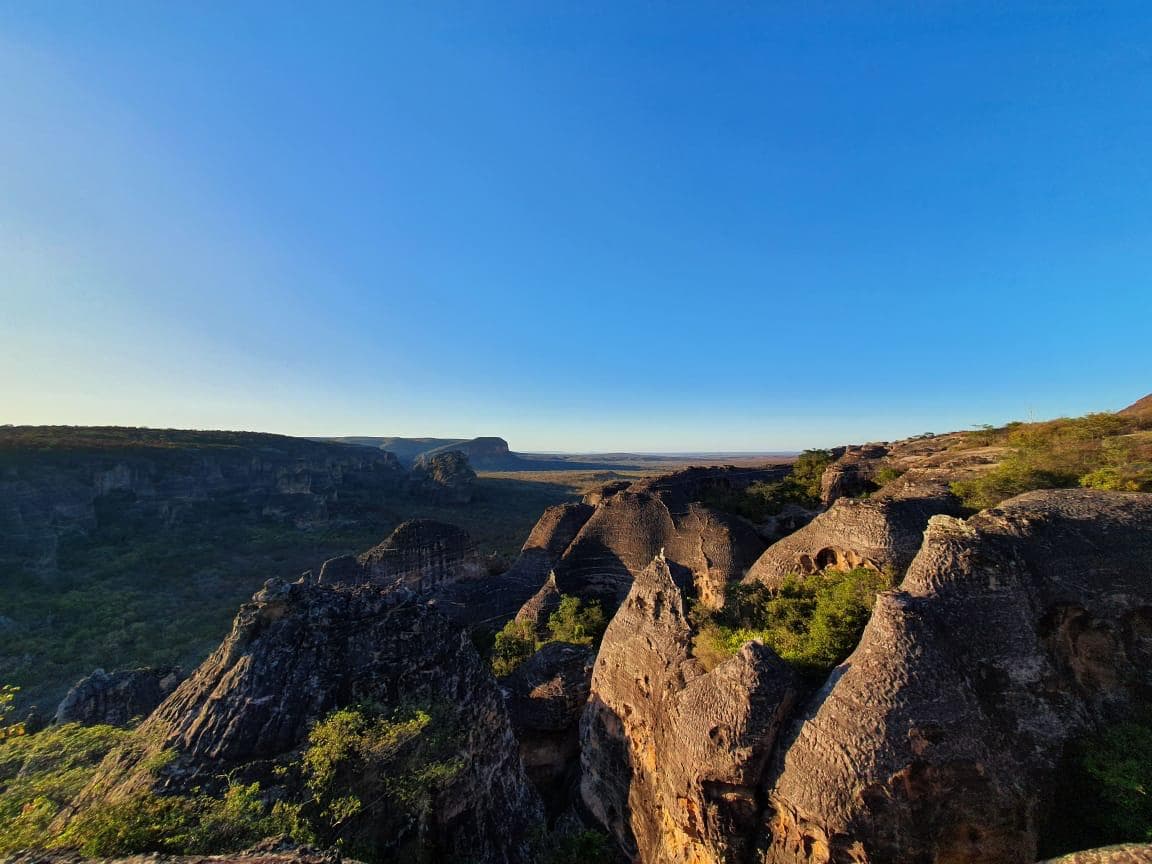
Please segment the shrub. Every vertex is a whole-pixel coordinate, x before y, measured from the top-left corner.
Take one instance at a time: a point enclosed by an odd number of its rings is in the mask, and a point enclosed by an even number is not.
[[[1041,857],[1047,858],[1078,850],[1120,843],[1152,841],[1152,725],[1146,719],[1142,722],[1130,722],[1114,725],[1083,738],[1070,747],[1055,792],[1053,812],[1041,835]]]
[[[55,838],[48,827],[60,811],[87,784],[103,757],[128,737],[128,731],[106,726],[85,726],[68,724],[47,728],[37,733],[12,738],[0,744],[0,855],[22,848],[42,848]]]
[[[590,645],[600,640],[607,625],[600,601],[591,601],[585,605],[578,597],[570,595],[562,595],[559,608],[549,618],[549,629],[552,641],[561,641],[584,645]]]
[[[761,522],[778,513],[786,506],[790,504],[812,509],[819,506],[821,479],[824,471],[833,460],[830,452],[823,450],[806,450],[798,456],[792,467],[792,472],[783,480],[775,482],[756,482],[741,490],[712,489],[701,496],[701,503],[722,511],[736,514],[755,522]]]
[[[496,634],[492,654],[492,670],[495,675],[502,676],[509,674],[532,655],[537,648],[536,634],[531,622],[511,620]]]
[[[539,844],[543,849],[540,858],[541,864],[605,864],[614,860],[610,843],[606,835],[598,831],[586,829],[567,834],[551,835],[542,838]]]
[[[875,474],[872,479],[875,485],[880,488],[894,481],[903,475],[905,471],[890,465],[883,465]]]
[[[1131,433],[1139,431],[1144,421],[1120,415],[1100,413],[1077,418],[1066,418],[1041,423],[1013,424],[996,431],[999,436],[997,442],[1010,448],[1008,455],[988,473],[970,480],[953,483],[952,490],[972,509],[991,507],[1012,496],[1035,489],[1076,487],[1129,491],[1152,491],[1152,463],[1147,452]]]
[[[858,568],[847,572],[828,570],[806,577],[788,577],[777,591],[760,586],[743,587],[733,586],[724,609],[717,613],[695,608],[692,614],[699,631],[694,639],[694,654],[709,670],[734,654],[748,641],[759,640],[770,646],[782,658],[808,674],[823,675],[851,652],[870,616],[876,593],[890,585],[890,578],[872,569]]]
[[[404,841],[431,806],[437,792],[452,780],[465,766],[459,755],[464,736],[454,723],[449,709],[438,705],[400,708],[385,718],[375,705],[363,704],[333,712],[310,731],[307,748],[298,766],[311,797],[293,818],[306,823],[322,841],[364,853]]]
[[[530,622],[511,620],[496,634],[491,656],[492,671],[496,676],[501,677],[511,673],[541,647],[549,642],[560,641],[584,645],[597,644],[602,637],[607,623],[600,601],[590,601],[586,603],[576,596],[561,595],[559,608],[549,616],[546,638],[538,641],[534,626]]]

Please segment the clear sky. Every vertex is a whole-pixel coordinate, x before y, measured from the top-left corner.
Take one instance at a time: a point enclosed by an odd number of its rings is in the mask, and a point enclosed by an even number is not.
[[[1152,390],[1152,7],[1146,2],[548,2],[308,3],[0,0],[0,422],[235,428],[301,434],[503,435],[520,450],[775,450],[894,437],[979,423],[1115,409]]]

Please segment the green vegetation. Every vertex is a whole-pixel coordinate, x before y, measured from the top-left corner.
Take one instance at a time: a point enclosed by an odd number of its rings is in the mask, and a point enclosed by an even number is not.
[[[0,679],[22,687],[18,700],[21,711],[34,704],[50,712],[70,685],[99,667],[110,670],[148,665],[179,665],[191,670],[222,640],[237,609],[270,575],[294,576],[336,555],[362,552],[384,539],[400,522],[410,518],[434,518],[457,525],[468,531],[481,551],[512,559],[545,507],[573,499],[576,490],[567,484],[480,478],[476,483],[474,500],[466,506],[431,504],[400,496],[354,518],[335,520],[319,528],[298,528],[290,522],[242,513],[226,500],[189,504],[172,524],[139,525],[108,507],[100,527],[87,536],[73,535],[60,541],[57,572],[43,572],[32,559],[11,555],[0,557]]]
[[[1078,418],[1066,418],[1040,423],[1013,423],[1001,428],[984,427],[966,436],[965,446],[1001,446],[1009,448],[1009,453],[993,470],[977,478],[952,484],[953,491],[972,509],[991,507],[1008,498],[1033,489],[1082,487],[1123,491],[1152,492],[1152,419],[1149,415],[1137,417],[1097,412]]]
[[[1066,768],[1062,771],[1053,818],[1042,836],[1044,858],[1076,850],[1126,842],[1152,842],[1152,723],[1145,721],[1113,725],[1083,739],[1071,748]]]
[[[24,735],[26,726],[21,722],[8,722],[14,706],[15,697],[20,688],[11,685],[2,685],[0,689],[0,744],[10,739]]]
[[[279,802],[271,804],[264,800],[259,783],[230,785],[221,799],[205,795],[185,796],[162,796],[146,792],[138,793],[124,800],[88,810],[70,823],[66,831],[49,846],[73,850],[89,856],[108,856],[155,852],[178,854],[211,854],[236,851],[268,837],[291,833],[295,826],[291,818],[291,810]]]
[[[534,627],[528,622],[511,620],[496,634],[491,659],[493,673],[498,676],[508,675],[542,646],[551,642],[561,641],[582,645],[592,645],[598,643],[607,625],[607,621],[599,601],[584,603],[576,596],[562,594],[559,608],[549,616],[547,638],[538,641]]]
[[[890,465],[883,465],[875,474],[872,478],[872,481],[877,488],[881,488],[904,475],[905,471],[894,466]]]
[[[549,834],[542,832],[534,839],[540,864],[607,864],[618,859],[612,853],[612,845],[607,836],[599,831],[586,829],[567,833]]]
[[[870,616],[876,593],[890,586],[890,577],[865,567],[845,572],[828,570],[805,577],[789,577],[777,591],[761,586],[731,586],[724,609],[716,612],[697,605],[691,612],[697,631],[693,645],[694,654],[708,670],[736,653],[748,641],[759,640],[771,647],[782,658],[808,674],[823,675],[848,655],[856,645]]]
[[[101,759],[117,746],[131,746],[130,731],[110,727],[66,725],[0,743],[0,855],[22,848],[71,849],[92,857],[148,853],[214,854],[239,850],[267,837],[286,835],[300,842],[336,845],[370,861],[409,834],[431,807],[435,793],[464,769],[460,752],[465,734],[451,722],[452,713],[443,706],[403,708],[386,717],[376,705],[359,705],[333,712],[310,731],[306,749],[297,760],[275,769],[284,786],[264,792],[258,783],[230,783],[221,797],[205,794],[167,795],[139,792],[126,799],[83,812],[58,837],[49,827],[61,810],[88,783]]]
[[[775,482],[756,482],[742,490],[711,490],[701,498],[701,503],[722,511],[736,514],[755,522],[761,522],[778,513],[789,504],[811,509],[818,507],[820,503],[820,483],[823,472],[833,460],[831,452],[824,450],[805,450],[793,464],[791,474],[782,480]]]
[[[431,807],[436,792],[450,782],[465,766],[459,755],[465,733],[451,722],[452,713],[443,706],[407,707],[384,717],[377,706],[366,704],[335,711],[311,730],[307,747],[297,769],[310,796],[298,810],[296,819],[324,844],[335,844],[359,857],[372,857],[374,849],[385,847],[406,836]]]
[[[129,731],[106,726],[83,727],[76,724],[49,727],[39,733],[12,737],[0,743],[0,854],[6,854],[22,848],[44,848],[57,838],[48,830],[50,824],[60,811],[88,782],[101,759],[129,736]]]

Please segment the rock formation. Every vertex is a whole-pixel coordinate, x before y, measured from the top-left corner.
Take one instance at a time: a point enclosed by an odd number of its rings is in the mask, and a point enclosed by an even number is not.
[[[1149,394],[1116,413],[1127,416],[1140,416],[1152,413],[1152,394]]]
[[[616,608],[628,591],[633,579],[662,550],[673,568],[694,584],[694,591],[706,604],[721,605],[726,584],[741,577],[766,546],[747,521],[696,503],[712,489],[742,488],[755,481],[782,477],[788,469],[694,468],[655,478],[632,482],[622,489],[615,483],[595,495],[596,504],[571,505],[568,511],[549,510],[533,535],[539,537],[532,557],[519,572],[536,576],[535,591],[549,572],[554,572],[558,591],[601,600],[608,611]]]
[[[422,455],[416,460],[411,473],[410,487],[417,494],[440,503],[465,504],[472,500],[476,475],[464,453],[458,450],[451,450],[428,455]]]
[[[569,788],[575,780],[579,763],[579,719],[589,696],[595,651],[590,647],[550,641],[500,682],[520,747],[520,753],[529,776],[542,794],[551,814],[556,815],[567,805]]]
[[[639,574],[606,633],[594,668],[591,699],[581,722],[582,802],[630,855],[650,864],[683,864],[739,860],[750,852],[760,816],[758,791],[775,737],[795,697],[792,671],[765,645],[750,642],[740,653],[706,674],[690,654],[691,629],[685,616],[684,601],[667,560],[659,556]]]
[[[405,522],[398,526],[386,540],[359,556],[345,556],[325,562],[321,569],[319,581],[327,585],[353,585],[372,583],[385,588],[401,587],[419,593],[437,590],[459,581],[487,578],[487,570],[468,534],[456,526],[428,519],[417,519]]]
[[[454,724],[465,733],[456,755],[462,769],[437,791],[420,836],[424,854],[483,862],[527,861],[527,835],[541,820],[540,802],[524,772],[500,692],[466,634],[425,603],[407,599],[407,592],[385,592],[370,584],[347,589],[313,585],[304,579],[292,584],[273,579],[241,610],[226,641],[134,732],[134,745],[112,753],[76,803],[80,810],[120,799],[142,788],[171,792],[217,787],[223,774],[267,779],[276,760],[288,757],[302,745],[311,725],[336,708],[370,700],[390,710],[402,705],[443,704],[455,711]],[[157,770],[157,754],[170,750],[172,759]]]
[[[770,788],[770,844],[765,863],[952,861],[1024,864],[1035,860],[1038,836],[1065,744],[1098,724],[1123,717],[1152,693],[1152,496],[1070,490],[1028,493],[964,521],[946,516],[934,516],[900,590],[881,595],[860,644],[811,704],[781,757],[779,775]]]
[[[951,490],[950,483],[969,478],[994,466],[997,457],[985,451],[951,453],[944,450],[950,436],[885,446],[872,445],[875,465],[852,476],[876,478],[881,467],[888,466],[903,473],[862,499],[845,496],[839,461],[825,471],[824,486],[840,490],[830,507],[801,528],[770,546],[749,570],[745,581],[777,586],[790,574],[806,575],[826,568],[845,569],[864,567],[890,571],[899,578],[920,549],[923,532],[933,514],[960,515],[965,512],[962,503]],[[862,458],[844,464],[862,466]],[[850,449],[842,459],[851,460],[854,452]]]
[[[888,446],[880,444],[868,444],[856,447],[850,447],[831,465],[826,469],[821,479],[821,501],[825,506],[829,506],[842,497],[856,497],[876,489],[873,479],[889,452]]]
[[[84,725],[98,725],[127,726],[134,720],[146,717],[173,691],[182,678],[181,670],[175,667],[118,670],[110,674],[99,669],[75,684],[60,703],[55,714],[56,724],[77,723]]]

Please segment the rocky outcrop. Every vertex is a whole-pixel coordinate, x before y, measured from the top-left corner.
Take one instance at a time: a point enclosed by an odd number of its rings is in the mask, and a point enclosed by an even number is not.
[[[99,669],[75,684],[60,703],[55,714],[56,724],[77,723],[84,725],[101,725],[124,726],[151,713],[175,688],[182,678],[181,669],[174,667],[118,670],[110,674]]]
[[[466,504],[472,500],[476,475],[464,453],[457,449],[418,457],[412,469],[409,487],[417,494],[439,503]]]
[[[874,490],[876,485],[873,479],[889,452],[888,446],[880,444],[868,444],[849,448],[831,465],[825,471],[821,478],[821,501],[825,506],[829,506],[839,499],[845,497],[856,497]]]
[[[771,747],[795,696],[793,673],[771,650],[759,643],[750,643],[740,653],[706,674],[690,654],[691,629],[685,615],[683,596],[667,560],[659,556],[639,574],[607,630],[594,669],[590,701],[581,722],[581,799],[586,809],[613,834],[620,846],[637,861],[659,864],[736,861],[750,852],[760,812],[758,793]]]
[[[543,796],[551,815],[556,815],[567,805],[569,788],[575,780],[579,761],[579,719],[589,696],[595,651],[591,647],[551,641],[501,681],[507,706],[520,746],[521,757],[529,776]]]
[[[550,574],[539,591],[522,606],[515,616],[517,622],[530,624],[539,639],[547,639],[549,632],[549,620],[551,615],[559,609],[562,597],[557,586],[554,574]]]
[[[1038,836],[1065,746],[1084,731],[1126,716],[1152,692],[1152,495],[1063,490],[1025,494],[965,521],[941,515],[933,518],[900,590],[881,595],[860,644],[811,704],[783,750],[769,794],[772,815],[765,863],[959,861],[975,864],[1024,864],[1035,860]]]
[[[745,581],[777,587],[789,574],[806,575],[828,568],[843,570],[861,567],[890,571],[896,577],[902,575],[920,548],[923,532],[933,514],[960,515],[965,512],[962,502],[951,490],[950,484],[990,467],[994,460],[982,454],[965,453],[932,459],[905,456],[898,464],[904,472],[865,498],[837,497],[828,509],[794,532],[770,546],[749,570]],[[894,446],[890,452],[900,453],[900,446]]]
[[[613,611],[627,593],[635,576],[661,551],[678,574],[692,583],[694,592],[705,605],[722,605],[726,584],[742,577],[766,546],[749,522],[697,503],[712,490],[742,488],[757,480],[783,477],[787,467],[766,469],[695,468],[632,483],[628,487],[600,495],[596,506],[584,505],[583,523],[560,557],[551,562],[559,592],[601,600],[607,610]]]
[[[465,633],[425,603],[407,599],[407,592],[385,592],[370,584],[348,589],[314,585],[303,579],[295,583],[272,580],[239,613],[225,642],[134,732],[132,745],[110,755],[76,803],[80,810],[121,799],[142,788],[172,793],[196,788],[217,789],[224,774],[276,783],[274,765],[298,752],[312,724],[336,708],[369,701],[389,712],[403,705],[442,705],[452,712],[449,724],[463,735],[453,754],[461,769],[436,790],[418,838],[422,853],[438,860],[463,859],[481,862],[527,861],[527,835],[541,820],[540,802],[524,772],[500,691]],[[156,761],[161,752],[171,753],[171,759]]]
[[[319,581],[327,585],[353,585],[371,583],[387,588],[402,587],[415,593],[426,593],[445,588],[458,581],[486,579],[487,569],[468,534],[456,526],[428,519],[417,519],[401,523],[384,542],[357,557],[345,556],[325,562],[321,569]]]
[[[1152,844],[1121,844],[1095,849],[1076,852],[1043,862],[1040,864],[1152,864]]]

